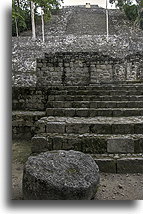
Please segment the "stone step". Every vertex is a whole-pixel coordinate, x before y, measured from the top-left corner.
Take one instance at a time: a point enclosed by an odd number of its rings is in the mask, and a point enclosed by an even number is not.
[[[91,155],[95,161],[98,165],[101,172],[112,173],[123,173],[121,174],[130,173],[143,173],[143,155],[142,153],[137,155],[135,154],[124,154],[120,155],[116,154],[112,157],[113,156],[105,154],[101,155]]]
[[[141,116],[138,116],[134,117],[95,117],[91,118],[79,117],[46,117],[39,119],[35,125],[35,133],[57,133],[62,134],[66,133],[70,134],[74,133],[75,134],[83,134],[87,133],[104,134],[142,134],[143,132],[143,117]]]
[[[135,101],[137,102],[131,101],[89,101],[91,102],[87,101],[52,101],[50,102],[51,101],[47,102],[47,108],[96,108],[94,109],[103,108],[143,108],[143,101]]]
[[[98,165],[101,172],[112,173],[143,173],[143,156],[142,152],[137,154],[131,152],[127,153],[128,150],[131,145],[136,147],[136,145],[139,139],[139,136],[135,139],[130,136],[129,138],[129,136],[125,138],[122,135],[122,140],[121,137],[115,138],[117,139],[108,138],[107,143],[107,147],[111,148],[110,144],[114,144],[114,145],[117,149],[117,143],[121,149],[122,148],[124,152],[126,147],[126,153],[111,153],[107,152],[100,154],[96,154],[91,153],[92,151],[86,150],[85,152],[90,154],[96,162]],[[67,143],[64,137],[63,139],[62,136],[53,136],[53,140],[54,144],[52,143],[51,136],[47,137],[49,138],[39,137],[36,136],[32,139],[34,147],[32,147],[34,153],[38,153],[42,151],[52,150],[55,149],[55,145],[58,150],[62,148],[64,149],[64,145],[67,151],[72,149],[80,151],[79,147],[77,147],[82,137],[78,137],[78,142],[76,142],[76,138],[72,138],[72,136],[69,136],[68,141]],[[92,144],[92,138],[90,135],[90,141],[82,141],[86,144],[88,149],[89,143]],[[95,145],[96,151],[98,150],[96,140],[95,141]],[[142,138],[141,136],[141,142],[143,142]],[[119,145],[123,143],[124,146]],[[101,141],[103,141],[102,138]],[[120,139],[121,141],[119,142]]]
[[[32,139],[32,152],[43,152],[49,150],[75,150],[80,151],[86,153],[95,154],[101,154],[106,153],[111,154],[120,153],[118,154],[129,153],[143,153],[143,135],[141,134],[135,135],[111,135],[89,134],[48,134],[44,133],[44,134],[35,135]]]
[[[40,119],[40,118],[45,116],[45,111],[13,111],[12,114],[12,138],[15,139],[31,139],[31,138],[33,135],[34,134],[35,122]]]
[[[143,89],[143,83],[139,84],[132,84],[134,83],[128,84],[112,84],[108,83],[110,84],[96,84],[84,86],[50,86],[48,89],[51,91],[59,91],[64,90],[62,91],[66,90],[69,91],[86,90],[90,90],[94,91],[95,89],[95,91],[100,90],[98,91],[103,90],[125,90],[123,91],[129,90],[127,91],[132,90],[142,91]]]
[[[89,90],[88,89],[84,90],[54,90],[50,91],[50,95],[95,95],[100,96],[105,95],[103,96],[108,95],[110,96],[115,95],[143,95],[143,89],[141,90],[128,89],[124,90],[121,87],[120,89],[110,90],[105,89],[103,90],[104,89],[97,90],[93,89]]]
[[[143,108],[112,108],[97,108],[99,109],[91,108],[47,108],[46,111],[46,116],[52,116],[57,117],[55,116],[64,117],[94,117],[98,116],[115,117],[121,117],[138,116],[143,116]]]
[[[48,97],[48,101],[143,101],[143,97],[142,95],[140,96],[131,95],[129,96],[123,95],[121,96],[117,95],[109,96],[105,95],[101,96],[91,95],[93,96],[81,95],[77,95],[73,96],[69,95],[49,95]]]

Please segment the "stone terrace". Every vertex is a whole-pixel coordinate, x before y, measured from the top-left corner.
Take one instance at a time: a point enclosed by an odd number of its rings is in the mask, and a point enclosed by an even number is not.
[[[41,30],[39,24],[36,28],[37,32],[37,41],[35,42],[31,41],[31,33],[30,31],[22,33],[20,37],[12,39],[12,85],[22,87],[35,86],[37,82],[36,65],[36,58],[44,58],[44,53],[67,52],[97,52],[97,49],[101,54],[113,56],[115,58],[123,58],[129,55],[135,55],[142,52],[143,46],[143,41],[142,32],[138,29],[134,29],[129,21],[125,18],[124,14],[117,10],[109,10],[109,32],[110,34],[109,43],[106,42],[105,14],[105,10],[101,8],[96,8],[88,9],[75,7],[73,8],[66,8],[59,11],[58,14],[53,15],[51,21],[46,24],[45,29],[46,38],[45,44],[41,44]],[[87,16],[86,20],[81,18],[83,14]],[[78,16],[76,22],[74,20],[75,14]],[[97,22],[100,18],[97,16],[101,16],[101,23]],[[90,29],[86,27],[90,25]],[[98,30],[97,32],[96,27]]]
[[[39,32],[37,42],[32,42],[28,31],[19,38],[13,38],[13,134],[13,138],[24,139],[32,139],[32,152],[37,153],[49,150],[76,150],[91,154],[97,162],[101,171],[115,173],[143,173],[143,76],[143,38],[140,30],[133,29],[124,17],[118,10],[110,11],[110,36],[109,43],[106,42],[106,38],[105,23],[103,17],[105,13],[104,9],[98,8],[93,8],[90,10],[82,8],[79,13],[79,8],[65,8],[55,15],[51,21],[46,27],[46,42],[41,45],[41,36]],[[86,11],[86,22],[83,23],[82,17]],[[95,17],[100,19],[99,23],[93,23]],[[98,32],[95,28],[102,24],[101,28]],[[90,29],[87,28],[89,22]]]
[[[47,88],[47,92],[43,90],[43,96],[39,97],[39,105],[38,102],[36,107],[31,101],[39,94],[32,92],[33,96],[29,96],[29,100],[23,97],[23,102],[15,103],[15,108],[19,108],[19,110],[29,109],[34,110],[33,117],[34,119],[31,123],[30,116],[29,118],[30,112],[27,111],[27,118],[22,116],[17,112],[17,116],[19,118],[14,125],[14,137],[24,137],[26,129],[27,129],[27,137],[35,136],[32,139],[32,152],[40,152],[50,150],[57,150],[61,149],[70,150],[78,150],[92,155],[98,163],[101,171],[106,172],[127,173],[143,172],[143,154],[142,156],[143,148],[143,86],[139,83],[125,83],[115,84],[97,84],[93,86],[56,86],[51,88]],[[26,105],[24,99],[28,100]],[[44,101],[42,106],[42,100]],[[37,110],[40,110],[40,114]]]

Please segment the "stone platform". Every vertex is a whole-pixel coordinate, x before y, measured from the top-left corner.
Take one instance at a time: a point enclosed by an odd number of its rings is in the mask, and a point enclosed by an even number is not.
[[[143,88],[142,84],[136,84],[102,84],[94,86],[78,86],[52,87],[49,93],[46,105],[46,117],[42,118],[35,123],[35,135],[32,140],[33,144],[32,149],[33,152],[37,152],[51,150],[57,150],[61,149],[69,150],[71,149],[80,151],[91,154],[97,162],[101,171],[106,172],[123,173],[127,172],[132,173],[139,172],[143,172],[143,114]]]

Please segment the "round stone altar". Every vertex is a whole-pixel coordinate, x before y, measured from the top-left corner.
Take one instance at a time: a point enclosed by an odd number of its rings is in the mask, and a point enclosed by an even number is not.
[[[23,195],[24,199],[29,200],[91,200],[95,195],[100,178],[99,173],[99,169],[97,165],[91,156],[77,151],[71,151],[57,150],[53,151],[42,153],[36,156],[30,156],[27,161],[24,168],[23,177]]]

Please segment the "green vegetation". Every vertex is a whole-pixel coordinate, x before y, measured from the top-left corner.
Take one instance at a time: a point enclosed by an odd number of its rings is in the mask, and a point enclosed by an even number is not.
[[[32,27],[32,17],[31,15],[34,11],[33,17],[35,22],[39,22],[40,20],[40,15],[41,15],[39,11],[42,9],[44,12],[44,20],[47,21],[50,19],[52,10],[58,10],[60,5],[60,2],[62,2],[62,0],[12,0],[12,36],[19,36],[20,32],[27,30],[30,30]],[[34,7],[34,10],[32,10],[31,3],[31,1]]]
[[[31,154],[31,141],[29,140],[14,140],[13,142],[12,149],[12,153],[13,161],[15,161],[19,163],[24,164],[27,160],[28,158]]]
[[[124,11],[126,15],[129,20],[133,21],[133,23],[137,25],[142,29],[143,29],[143,0],[133,0],[135,1],[131,0],[109,0],[111,4],[112,3],[115,3],[116,5],[116,7],[120,8],[120,10]]]

